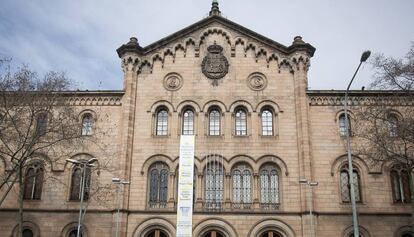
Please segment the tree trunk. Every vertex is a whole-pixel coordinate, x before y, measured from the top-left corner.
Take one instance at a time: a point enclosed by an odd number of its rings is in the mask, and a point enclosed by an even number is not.
[[[411,188],[410,186],[411,190],[411,227],[413,234],[414,232],[414,181],[412,173],[412,171],[410,171],[408,172],[410,181]]]
[[[23,174],[22,165],[21,167],[20,165],[18,174],[19,184],[19,195],[18,199],[19,205],[18,226],[19,224],[18,233],[18,237],[22,237],[23,229],[23,203],[24,187]]]

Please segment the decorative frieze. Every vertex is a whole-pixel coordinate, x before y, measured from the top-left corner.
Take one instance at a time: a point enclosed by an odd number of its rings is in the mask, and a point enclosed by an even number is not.
[[[361,91],[358,95],[353,95],[351,94],[348,98],[348,106],[359,106],[376,105],[399,106],[414,106],[414,96],[409,96],[397,94],[392,94],[386,91],[375,94],[371,92],[365,93]],[[330,92],[329,94],[325,94],[321,93],[316,95],[312,95],[313,92],[308,92],[309,104],[312,106],[342,106],[344,103],[344,95],[345,95],[343,91],[336,92]]]

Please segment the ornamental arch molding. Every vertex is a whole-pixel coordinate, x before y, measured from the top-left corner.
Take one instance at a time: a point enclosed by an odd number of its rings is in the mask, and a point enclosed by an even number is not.
[[[194,227],[193,232],[193,236],[202,236],[208,232],[213,230],[217,230],[221,232],[225,237],[238,237],[238,235],[236,231],[231,224],[226,221],[227,220],[216,218],[212,218],[210,219],[206,219],[202,220]]]
[[[151,105],[151,107],[149,111],[146,111],[152,113],[150,114],[155,114],[159,108],[164,107],[168,109],[168,113],[175,111],[175,110],[172,104],[168,101],[164,100],[160,100]]]
[[[412,229],[411,226],[403,226],[396,230],[395,234],[394,232],[394,237],[400,237],[404,235],[405,234],[409,234],[413,235]]]
[[[268,107],[272,108],[274,113],[276,114],[280,114],[278,113],[283,112],[279,106],[278,104],[273,101],[269,100],[266,100],[259,102],[257,106],[255,107],[255,111],[260,112],[263,108]]]
[[[345,237],[349,237],[353,232],[353,226],[350,226],[348,227],[343,231],[342,236]],[[365,228],[361,226],[359,226],[359,230],[360,234],[361,234],[365,237],[371,237],[371,236],[366,228]]]
[[[202,161],[199,157],[195,156],[194,157],[194,167],[199,173],[200,167],[202,167]],[[179,156],[178,156],[174,159],[173,163],[173,167],[174,169],[170,171],[178,171],[179,165]]]
[[[248,166],[252,169],[253,173],[257,173],[257,170],[255,162],[253,158],[249,156],[245,155],[237,155],[230,158],[228,163],[229,171],[229,172],[238,164],[244,163],[250,165]]]
[[[59,236],[60,237],[68,237],[71,231],[76,230],[78,225],[78,222],[72,222],[64,226],[64,227],[61,232]],[[83,233],[82,237],[88,237],[88,228],[84,225],[82,225]]]
[[[348,155],[344,154],[335,159],[331,164],[331,176],[334,176],[339,173],[341,168],[346,164],[348,163],[347,156]],[[363,173],[374,173],[371,169],[370,171],[370,166],[368,165],[364,159],[362,159],[358,156],[352,155],[352,157],[353,163],[352,161],[353,167],[354,165],[356,169]]]
[[[242,107],[246,108],[249,113],[255,112],[253,110],[253,106],[248,102],[244,100],[238,100],[234,102],[230,105],[229,110],[232,113],[234,113],[236,108],[238,107]]]
[[[195,114],[199,113],[201,110],[201,109],[200,105],[196,102],[192,100],[187,100],[180,102],[176,107],[176,111],[178,111],[180,113],[184,112],[182,110],[187,107],[190,107],[194,109]]]
[[[91,154],[87,153],[80,153],[76,154],[69,158],[76,160],[88,160],[96,157]],[[62,171],[68,170],[69,168],[70,172],[74,166],[73,164],[69,162],[65,162],[62,168]],[[99,163],[99,159],[98,162],[96,163]]]
[[[231,34],[225,30],[221,28],[217,27],[213,27],[215,28],[210,28],[202,32],[199,36],[199,46],[203,45],[205,43],[205,39],[209,36],[215,34],[220,35],[224,37],[229,46],[233,46],[231,39],[233,38]]]
[[[210,108],[215,107],[216,107],[220,108],[221,111],[219,112],[223,113],[229,110],[227,108],[225,105],[225,104],[220,101],[216,100],[210,100],[203,105],[201,113],[202,112],[203,112],[207,113]]]
[[[281,171],[285,173],[285,176],[288,176],[289,174],[288,168],[285,162],[280,158],[276,156],[272,155],[265,155],[258,158],[256,166],[257,166],[259,170],[264,164],[268,163],[272,163],[277,165]]]
[[[247,236],[248,237],[256,237],[260,236],[263,232],[272,230],[277,232],[283,237],[295,237],[296,235],[292,228],[286,223],[280,220],[276,219],[267,219],[260,221],[254,225],[252,226],[254,226],[249,232]]]
[[[141,175],[144,175],[147,170],[148,172],[149,167],[153,164],[157,163],[158,162],[164,163],[166,165],[170,171],[174,168],[174,160],[170,157],[166,155],[162,154],[156,154],[147,158],[144,162],[141,169]]]
[[[29,229],[33,232],[33,236],[36,237],[41,237],[41,234],[40,229],[36,223],[29,221],[25,221],[22,223],[23,229]],[[13,229],[10,237],[17,237],[18,235],[19,227],[18,223]],[[86,235],[85,237],[87,237]]]
[[[172,223],[167,220],[163,218],[150,218],[145,220],[140,224],[138,225],[134,231],[132,236],[135,237],[143,237],[147,235],[150,232],[154,230],[161,230],[165,232],[168,236],[169,237],[175,237],[176,233],[176,231],[175,227]]]

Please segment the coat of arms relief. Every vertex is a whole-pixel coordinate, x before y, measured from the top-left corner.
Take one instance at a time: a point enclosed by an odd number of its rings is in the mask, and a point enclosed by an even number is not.
[[[203,74],[208,78],[212,80],[212,84],[215,86],[219,85],[218,84],[218,80],[224,77],[228,72],[229,64],[227,59],[223,54],[223,48],[215,43],[213,44],[215,45],[210,45],[207,49],[208,53],[207,54],[204,58],[201,65]]]

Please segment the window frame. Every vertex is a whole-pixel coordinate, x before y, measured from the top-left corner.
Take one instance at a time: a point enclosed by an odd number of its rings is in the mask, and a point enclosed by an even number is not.
[[[259,202],[262,209],[278,209],[281,204],[281,189],[282,191],[281,184],[281,171],[277,165],[278,164],[270,163],[264,163],[260,168],[258,174],[258,186]],[[264,171],[270,172],[266,175],[269,177],[268,181],[267,189],[268,189],[267,193],[269,201],[265,202],[263,195],[264,192],[263,187],[264,183],[263,185],[264,180],[261,180],[264,178],[262,178]],[[272,175],[274,175],[275,173],[276,180],[274,193],[276,197],[272,197],[272,183],[271,185],[272,179]]]
[[[393,203],[398,204],[409,204],[412,202],[411,197],[411,188],[410,184],[408,171],[399,165],[394,165],[390,170],[390,179],[392,194]],[[397,175],[396,177],[393,177],[393,173]],[[403,175],[406,174],[406,176],[405,181]],[[398,193],[399,198],[395,197]],[[395,183],[396,180],[399,183]],[[397,180],[394,179],[396,178]]]
[[[222,135],[223,134],[222,129],[222,116],[221,109],[217,107],[213,107],[209,109],[207,115],[207,135],[213,137],[218,137]],[[212,134],[211,121],[212,123],[212,114],[213,112],[217,112],[217,117],[218,121],[214,121],[219,124],[215,124],[215,128],[216,127],[219,129],[217,130],[212,131],[218,133],[216,134]]]
[[[83,170],[82,165],[78,164],[72,166],[72,169],[70,175],[69,199],[69,201],[77,202],[81,200],[81,186],[83,175]],[[90,190],[92,175],[92,171],[91,167],[85,166],[84,167],[86,170],[85,177],[86,181],[84,184],[84,192],[83,201],[89,201],[90,194]],[[79,178],[79,182],[78,187],[79,185],[79,190],[75,192],[76,185],[75,187],[74,177],[76,170],[80,170],[80,174],[82,176]],[[75,198],[75,194],[77,194],[78,198]]]
[[[49,121],[50,117],[48,113],[43,111],[41,112],[36,113],[36,117],[35,132],[37,136],[42,136],[46,134],[48,126],[49,126]]]
[[[343,112],[342,112],[338,115],[337,120],[338,118],[338,130],[340,137],[346,137],[347,130],[346,123],[345,113]],[[349,135],[352,136],[352,119],[349,113],[348,114],[348,121],[349,131]]]
[[[276,136],[277,132],[276,131],[276,114],[275,110],[271,107],[269,106],[265,106],[260,110],[259,117],[260,136],[265,137],[272,137]],[[264,131],[264,117],[263,115],[265,111],[267,111],[270,113],[270,117],[271,121],[270,120],[271,130],[271,134],[265,134]],[[269,123],[269,121],[265,121],[267,122],[268,125]],[[268,129],[265,131],[269,131]]]
[[[195,110],[191,107],[186,107],[182,110],[181,117],[181,122],[180,120],[181,125],[181,129],[180,134],[183,135],[196,135],[196,122],[195,124],[196,119],[196,115]],[[192,114],[192,130],[189,130],[191,129],[186,130],[186,120],[185,116],[186,112],[191,112]],[[184,132],[187,131],[192,131],[192,133],[190,132]]]
[[[157,109],[155,113],[154,130],[154,135],[158,137],[162,137],[169,136],[169,131],[170,125],[169,127],[170,118],[170,114],[168,108],[164,107],[161,107]],[[160,117],[160,113],[163,113],[161,112],[165,112],[164,116],[161,118],[165,118],[165,121],[161,121],[165,123],[165,127],[164,125],[161,125],[162,130],[159,130],[160,120],[159,122]],[[159,133],[160,132],[162,133]]]
[[[161,161],[157,161],[152,164],[148,169],[147,182],[147,188],[148,192],[147,197],[147,207],[150,209],[163,209],[168,208],[169,196],[169,189],[174,187],[170,187],[170,170],[169,166],[165,163]],[[153,183],[153,171],[157,171],[156,176],[156,184]],[[161,200],[161,192],[166,192],[162,194],[165,195],[165,200]],[[163,180],[162,174],[166,174],[166,178],[163,184],[162,182]],[[154,185],[156,185],[156,190],[153,189]],[[157,192],[153,194],[153,190]],[[153,195],[155,195],[155,199],[153,199]],[[167,185],[162,187],[162,184]],[[165,189],[164,191],[161,189]]]
[[[248,164],[242,163],[238,163],[232,168],[231,175],[231,190],[230,188],[231,195],[231,199],[233,204],[233,208],[238,209],[250,209],[253,202],[253,185],[254,181],[253,172],[251,168]],[[240,187],[237,188],[240,190],[236,190],[235,183],[236,182],[235,177],[235,172],[240,172]],[[239,197],[236,197],[236,192],[240,192]],[[246,177],[249,177],[247,186],[246,183]],[[248,174],[245,174],[247,170]],[[234,200],[238,198],[240,200]]]
[[[44,165],[40,162],[33,162],[33,163],[29,165],[25,172],[25,181],[23,193],[23,198],[25,201],[36,200],[41,200],[42,193],[43,189],[44,177]],[[31,178],[32,177],[27,177],[29,172],[29,171],[33,170],[34,173],[32,175],[33,180],[31,186],[27,183],[29,178]],[[30,188],[31,191],[29,196],[25,195],[27,194],[27,188]]]
[[[351,202],[351,198],[350,179],[350,175],[349,171],[347,163],[343,165],[342,165],[339,171],[339,189],[340,199],[342,204],[350,204]],[[362,178],[360,172],[360,171],[354,164],[353,169],[353,175],[357,177],[357,187],[354,183],[354,189],[357,190],[359,195],[354,198],[356,199],[356,203],[361,204],[363,203],[363,198],[362,185],[361,187],[362,182]],[[343,172],[347,174],[347,187],[345,187],[347,190],[348,196],[349,200],[344,200],[344,193],[346,190],[343,190],[344,186],[342,176]]]
[[[249,135],[248,130],[248,123],[249,113],[247,109],[245,107],[239,106],[240,107],[236,107],[234,111],[234,118],[233,120],[234,124],[233,133],[234,131],[234,136],[239,137],[245,137]],[[243,118],[239,118],[242,120],[239,122],[238,122],[238,113],[239,111],[243,112],[245,116],[244,120],[244,124],[243,122]],[[238,125],[239,123],[241,128],[239,130]],[[244,126],[244,130],[243,128]],[[244,135],[243,133],[244,131]]]
[[[94,116],[93,114],[89,112],[86,112],[82,114],[81,119],[81,135],[84,136],[89,136],[93,135],[94,131],[94,125],[95,121]],[[85,121],[87,118],[88,116],[89,118],[89,122],[87,126],[85,126]]]

